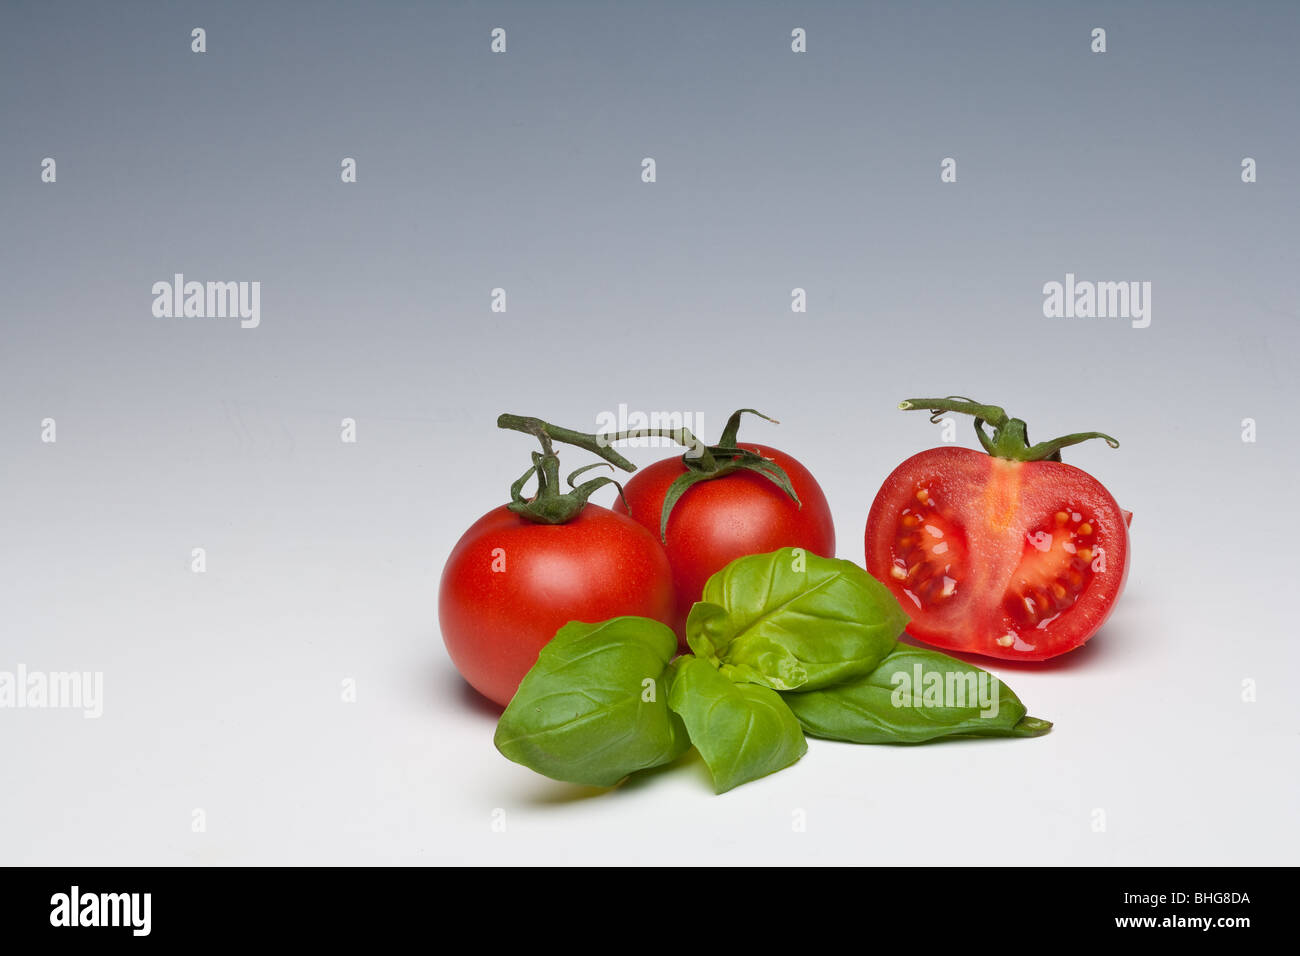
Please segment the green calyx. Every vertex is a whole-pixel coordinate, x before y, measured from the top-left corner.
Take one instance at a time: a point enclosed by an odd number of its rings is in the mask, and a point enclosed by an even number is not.
[[[1094,439],[1103,439],[1111,448],[1119,448],[1119,441],[1101,432],[1075,433],[1033,445],[1029,445],[1026,423],[1022,420],[1009,417],[1002,407],[981,404],[960,396],[950,396],[946,398],[931,399],[927,398],[906,400],[898,405],[901,410],[926,410],[932,413],[931,420],[937,423],[942,413],[949,412],[973,415],[977,435],[984,449],[994,457],[1021,462],[1044,461],[1061,461],[1060,449]],[[992,426],[991,434],[984,429],[985,424]]]
[[[614,484],[622,497],[622,486],[613,478],[606,476],[592,478],[579,484],[574,481],[580,474],[603,465],[598,462],[577,469],[567,476],[568,492],[562,489],[559,474],[559,460],[553,448],[553,440],[583,448],[600,456],[608,463],[631,473],[637,467],[595,436],[551,425],[539,419],[503,413],[497,420],[498,427],[532,434],[539,440],[543,451],[531,453],[533,464],[510,488],[511,501],[506,508],[522,517],[540,524],[564,524],[576,517],[586,505],[591,493],[609,484]],[[536,474],[538,490],[530,500],[522,496],[523,487]]]
[[[605,443],[643,437],[668,438],[689,449],[681,458],[686,471],[669,486],[661,514],[661,540],[666,543],[666,533],[670,516],[678,501],[693,486],[703,481],[713,480],[740,471],[750,471],[762,476],[775,484],[800,508],[801,503],[785,470],[771,460],[751,450],[738,447],[737,436],[742,414],[749,413],[779,425],[776,420],[753,409],[739,409],[730,417],[717,444],[707,446],[686,428],[670,429],[634,429],[598,436],[598,442]]]

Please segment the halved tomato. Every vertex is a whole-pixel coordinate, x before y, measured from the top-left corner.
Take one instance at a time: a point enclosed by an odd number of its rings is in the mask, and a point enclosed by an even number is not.
[[[996,456],[997,451],[1031,454],[1027,441],[1009,442],[1006,429],[989,439],[980,431],[990,454],[953,446],[932,449],[907,459],[887,477],[870,510],[865,535],[867,570],[892,589],[910,618],[909,633],[935,646],[1007,659],[1044,660],[1081,646],[1102,626],[1123,589],[1129,565],[1128,515],[1099,481],[1080,469],[1051,458],[1068,439],[1033,447],[1049,457],[1026,461]],[[954,400],[914,400],[904,406],[963,411]],[[993,406],[974,406],[981,412],[1002,411]]]

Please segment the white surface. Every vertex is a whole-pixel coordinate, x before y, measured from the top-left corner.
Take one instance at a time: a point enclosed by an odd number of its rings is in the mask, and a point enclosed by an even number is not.
[[[809,53],[790,53],[791,13],[767,4],[623,4],[597,15],[590,4],[495,3],[511,52],[491,55],[484,5],[230,3],[171,5],[0,4],[0,669],[103,671],[105,712],[0,711],[0,864],[840,862],[897,864],[1292,863],[1300,859],[1300,643],[1296,639],[1298,232],[1295,5],[1128,4],[1104,9],[1110,52],[1089,52],[1094,5],[808,4]],[[794,453],[819,479],[835,512],[840,556],[860,561],[866,509],[885,474],[940,437],[921,414],[893,410],[904,397],[954,392],[1002,404],[1039,438],[1099,428],[1124,442],[1067,451],[1136,514],[1129,590],[1095,643],[1053,667],[993,667],[1054,730],[1045,738],[886,748],[816,742],[796,767],[716,798],[697,762],[599,796],[542,779],[496,754],[492,713],[464,689],[443,651],[434,613],[438,572],[455,539],[528,467],[529,440],[492,427],[503,410],[582,428],[620,405],[705,414],[711,439],[734,407],[756,406],[783,424],[746,423],[741,435]],[[151,284],[173,276],[262,282],[262,323],[153,318]],[[1092,281],[1152,282],[1152,324],[1043,318],[1041,287],[1070,273]],[[193,24],[208,27],[209,52],[190,53]],[[58,184],[38,180],[44,156],[58,157]],[[358,158],[358,183],[339,182],[342,157]],[[493,288],[509,290],[509,312],[489,311]],[[358,443],[339,441],[341,419],[357,419]],[[958,159],[958,182],[940,183],[939,163]],[[192,548],[207,548],[207,573],[190,572]],[[58,419],[58,443],[39,441],[44,418]],[[642,157],[657,158],[656,183],[640,182]],[[794,287],[808,291],[808,313],[790,313]],[[1240,441],[1244,417],[1258,420],[1258,443]],[[1258,183],[1240,181],[1246,156],[1258,159]],[[356,680],[357,703],[340,701],[343,680]]]
[[[481,482],[434,504],[427,444],[400,440],[428,426],[380,423],[356,447],[322,441],[284,454],[264,450],[225,475],[221,501],[188,501],[187,477],[207,470],[200,454],[152,487],[125,467],[98,473],[94,492],[77,501],[55,491],[61,446],[26,480],[53,489],[28,498],[25,521],[7,528],[6,580],[16,580],[19,562],[45,570],[7,598],[12,623],[5,650],[31,667],[101,669],[105,675],[105,714],[95,721],[67,711],[0,712],[0,746],[9,779],[0,831],[3,862],[36,864],[837,862],[931,864],[1289,862],[1296,856],[1295,710],[1283,682],[1294,655],[1285,642],[1250,640],[1280,630],[1266,606],[1238,608],[1239,591],[1213,586],[1213,568],[1179,570],[1179,556],[1194,538],[1170,536],[1161,524],[1180,517],[1176,497],[1165,512],[1134,501],[1134,567],[1122,605],[1093,645],[1052,667],[995,667],[1035,713],[1057,722],[1051,734],[1040,739],[956,742],[910,748],[870,747],[814,741],[799,765],[717,797],[697,757],[607,793],[551,782],[504,760],[490,744],[496,714],[461,683],[442,650],[434,621],[435,584],[441,558],[464,526],[497,499]],[[844,557],[855,557],[866,509],[845,504],[848,475],[828,480]],[[526,439],[485,432],[502,479]],[[207,574],[193,574],[180,540],[202,542],[209,551]],[[1259,703],[1240,703],[1243,676],[1259,679]],[[342,490],[373,482],[384,494],[349,500]],[[339,700],[344,678],[357,680],[357,702]],[[207,832],[191,832],[193,809],[206,813]],[[1106,814],[1106,832],[1091,829],[1097,807]],[[806,833],[792,828],[798,809],[806,813]],[[505,832],[491,828],[496,810],[504,810]],[[103,447],[86,453],[111,462]]]

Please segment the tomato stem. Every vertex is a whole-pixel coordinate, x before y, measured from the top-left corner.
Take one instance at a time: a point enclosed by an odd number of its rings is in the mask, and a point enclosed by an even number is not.
[[[1093,439],[1103,439],[1111,448],[1119,448],[1119,441],[1101,432],[1075,433],[1032,445],[1028,441],[1027,424],[1022,420],[1009,417],[1002,407],[978,403],[962,396],[950,396],[945,398],[906,399],[898,407],[903,410],[926,410],[931,412],[931,421],[937,423],[943,414],[949,412],[972,415],[977,435],[986,452],[995,457],[1022,462],[1049,460],[1061,462],[1060,449]],[[993,427],[992,435],[985,430],[985,423]]]
[[[786,472],[773,461],[749,449],[739,447],[737,437],[742,414],[750,413],[778,425],[778,421],[754,409],[739,409],[730,416],[717,444],[708,447],[687,429],[638,428],[596,436],[597,440],[603,443],[646,437],[667,438],[688,449],[682,459],[686,471],[673,481],[666,492],[661,517],[661,541],[667,542],[666,532],[670,515],[676,504],[689,488],[702,481],[713,480],[738,471],[747,470],[761,475],[774,483],[801,509],[801,503]]]
[[[596,437],[598,441],[607,444],[620,441],[651,437],[666,438],[686,448],[685,458],[693,460],[706,470],[718,467],[713,453],[724,449],[708,446],[688,429],[684,427],[673,429],[652,428],[646,427],[601,434]],[[725,449],[739,452],[738,449]]]
[[[542,446],[542,452],[532,452],[532,466],[510,486],[509,510],[529,520],[544,524],[564,524],[576,517],[586,505],[591,493],[609,484],[614,484],[622,497],[622,486],[610,476],[600,476],[575,485],[576,477],[594,467],[615,466],[631,473],[637,467],[595,435],[555,426],[536,418],[503,413],[497,420],[498,427],[533,434]],[[566,478],[570,491],[563,491],[559,476],[559,459],[553,447],[555,440],[593,452],[606,460],[576,469]],[[537,480],[537,491],[530,500],[523,497],[523,487],[535,475]]]
[[[503,413],[498,417],[497,424],[499,428],[515,430],[534,435],[542,443],[545,454],[552,454],[551,441],[558,441],[584,449],[598,455],[610,463],[627,472],[636,471],[636,466],[620,454],[599,436],[553,425],[537,418]]]

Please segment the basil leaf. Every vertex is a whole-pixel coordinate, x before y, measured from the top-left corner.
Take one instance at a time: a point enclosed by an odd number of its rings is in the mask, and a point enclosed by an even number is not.
[[[824,690],[781,695],[809,735],[859,743],[918,743],[945,736],[1038,736],[1049,731],[1052,723],[1026,715],[1026,709],[1012,690],[991,673],[931,650],[900,644],[871,674]]]
[[[759,684],[778,690],[811,691],[870,673],[893,648],[908,619],[889,590],[853,562],[824,558],[799,549],[785,548],[775,552],[736,559],[706,582],[701,601],[691,609],[686,626],[688,644],[698,657],[709,660],[733,681]]]
[[[674,631],[658,621],[637,617],[619,617],[597,624],[569,622],[541,651],[537,662],[525,677],[497,726],[494,743],[503,756],[556,780],[595,786],[612,786],[632,772],[670,762],[689,749],[689,740],[680,719],[668,709],[667,666],[678,650]]]
[[[712,775],[716,792],[720,793],[791,765],[806,753],[807,745],[797,720],[778,694],[767,687],[732,683],[710,663],[697,657],[684,656],[674,664],[668,705],[681,716],[691,741],[700,752]]]

